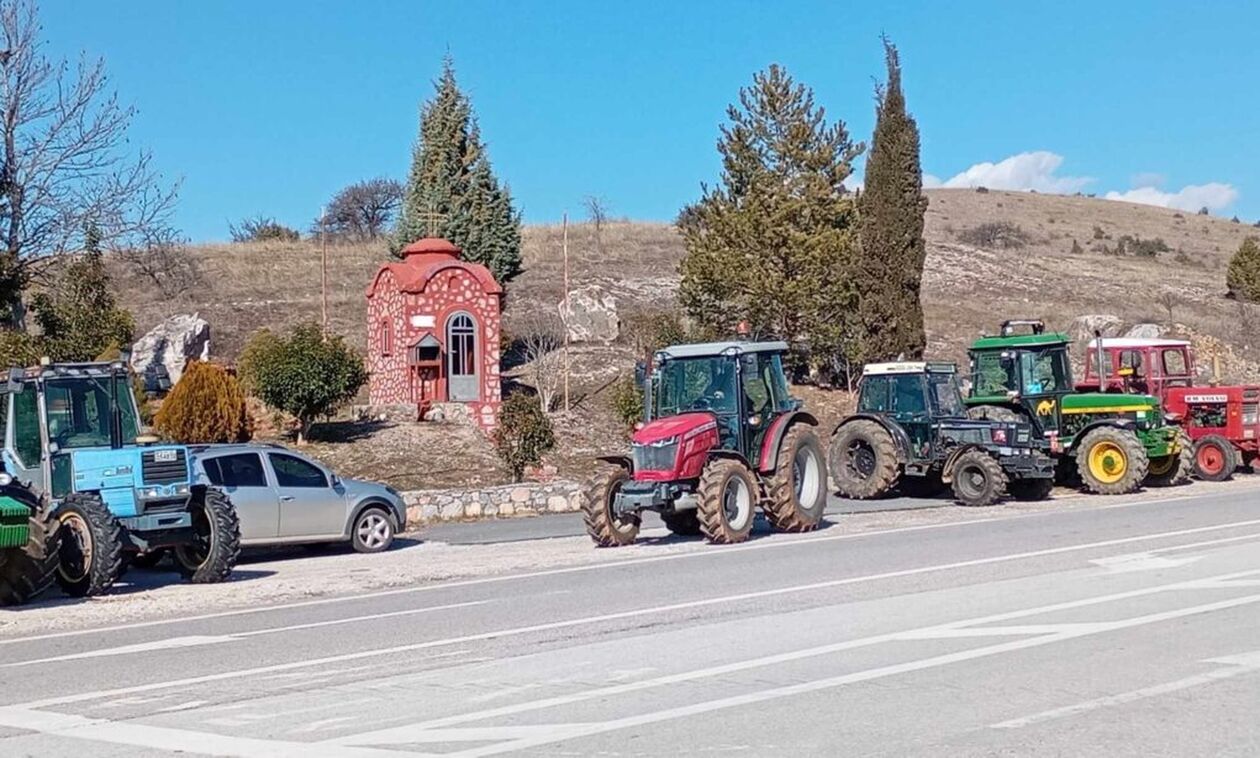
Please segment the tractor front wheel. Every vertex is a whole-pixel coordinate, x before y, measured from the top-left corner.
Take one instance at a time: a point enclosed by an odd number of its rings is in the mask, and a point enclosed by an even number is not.
[[[1150,460],[1146,485],[1156,487],[1175,486],[1189,482],[1194,469],[1195,458],[1194,443],[1183,429],[1178,436],[1178,440],[1180,447],[1178,453],[1156,458]]]
[[[1147,474],[1149,463],[1145,450],[1132,432],[1115,427],[1099,427],[1086,434],[1079,445],[1076,456],[1079,475],[1086,489],[1096,494],[1112,495],[1127,494],[1139,489]]]
[[[870,499],[884,496],[896,485],[900,468],[893,439],[889,431],[875,421],[860,419],[843,425],[833,434],[828,455],[830,472],[835,486],[843,496],[855,499]]]
[[[1008,485],[1008,492],[1016,501],[1039,501],[1047,499],[1050,495],[1055,483],[1053,477],[1048,478],[1022,479],[1011,481]]]
[[[30,508],[28,541],[24,547],[0,550],[0,606],[24,604],[46,591],[54,584],[58,560],[59,534],[57,524],[46,507],[31,493],[14,489],[0,493],[20,502]]]
[[[1208,481],[1224,481],[1230,479],[1238,465],[1237,452],[1229,440],[1219,435],[1206,435],[1198,440],[1194,448],[1194,471],[1199,478]]]
[[[73,597],[87,597],[101,594],[115,582],[121,573],[123,562],[121,526],[98,495],[85,493],[73,493],[65,498],[55,510],[59,543],[56,580],[65,593]]]
[[[1007,475],[997,460],[982,450],[971,450],[960,455],[954,465],[952,475],[952,488],[955,498],[960,505],[976,507],[991,505],[999,501],[1005,493],[1008,481]]]
[[[803,532],[816,529],[821,521],[827,502],[826,468],[820,442],[811,428],[798,423],[790,429],[782,440],[774,471],[767,483],[768,497],[763,506],[767,519],[776,530],[787,532]]]
[[[685,510],[683,511],[667,511],[660,513],[661,517],[669,531],[676,535],[690,537],[699,536],[702,532],[699,520],[695,510]]]
[[[599,547],[614,547],[634,543],[640,528],[640,516],[636,513],[613,514],[613,505],[616,495],[630,478],[630,472],[619,466],[604,466],[592,477],[582,492],[581,504],[586,532]]]
[[[708,541],[715,544],[731,544],[745,541],[749,536],[754,520],[759,488],[753,473],[741,462],[733,459],[717,458],[709,462],[701,474],[697,494],[697,512],[702,532]]]
[[[236,564],[240,551],[240,539],[239,522],[235,509],[227,496],[215,488],[201,488],[190,503],[194,538],[186,544],[175,546],[172,552],[176,564],[184,578],[194,583],[216,583],[226,581]]]

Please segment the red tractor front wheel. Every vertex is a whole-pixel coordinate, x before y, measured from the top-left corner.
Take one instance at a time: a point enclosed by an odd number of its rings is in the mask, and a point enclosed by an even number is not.
[[[1194,464],[1195,474],[1201,479],[1208,481],[1223,481],[1231,478],[1238,465],[1237,451],[1227,439],[1218,435],[1208,435],[1198,440],[1195,446]]]
[[[613,505],[617,493],[630,478],[630,472],[619,466],[606,466],[599,470],[588,482],[582,493],[581,502],[584,521],[587,533],[599,547],[614,547],[634,543],[640,528],[640,516],[636,513],[614,514]]]

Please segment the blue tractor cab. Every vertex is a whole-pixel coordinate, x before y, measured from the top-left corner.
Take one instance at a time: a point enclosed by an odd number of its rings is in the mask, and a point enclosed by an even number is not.
[[[157,444],[157,438],[143,435],[130,372],[123,362],[56,363],[45,361],[36,368],[10,370],[2,405],[5,424],[3,462],[6,472],[51,503],[60,535],[58,582],[69,595],[84,596],[101,593],[117,579],[127,560],[170,550],[182,573],[194,582],[215,582],[227,579],[239,554],[239,526],[235,512],[225,493],[195,480],[189,450],[181,445]]]

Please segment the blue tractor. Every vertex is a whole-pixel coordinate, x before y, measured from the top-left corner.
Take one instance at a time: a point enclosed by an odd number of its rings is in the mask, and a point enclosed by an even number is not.
[[[182,574],[194,583],[224,582],[234,568],[240,549],[239,523],[233,505],[223,492],[195,479],[189,450],[184,446],[157,444],[157,438],[142,435],[130,374],[124,363],[44,363],[35,368],[10,370],[3,405],[5,424],[3,459],[5,472],[51,505],[59,537],[57,581],[67,594],[80,597],[101,594],[113,584],[129,562],[169,550]]]

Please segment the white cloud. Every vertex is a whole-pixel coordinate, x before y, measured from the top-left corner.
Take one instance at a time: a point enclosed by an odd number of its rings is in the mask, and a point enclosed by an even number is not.
[[[1091,177],[1060,176],[1055,173],[1064,161],[1063,156],[1047,151],[1033,151],[1014,155],[996,163],[986,162],[976,164],[938,185],[949,188],[984,186],[989,189],[1024,190],[1062,194],[1070,194],[1079,191],[1094,181]],[[925,174],[925,186],[929,177]]]
[[[922,186],[926,189],[938,188],[943,186],[942,180],[938,177],[932,174],[924,173],[922,177]]]
[[[1137,187],[1122,193],[1114,191],[1109,192],[1104,196],[1110,200],[1118,200],[1190,211],[1196,211],[1204,206],[1214,211],[1228,207],[1236,200],[1239,194],[1236,188],[1229,184],[1213,182],[1200,185],[1188,185],[1176,192],[1165,192],[1154,186]]]

